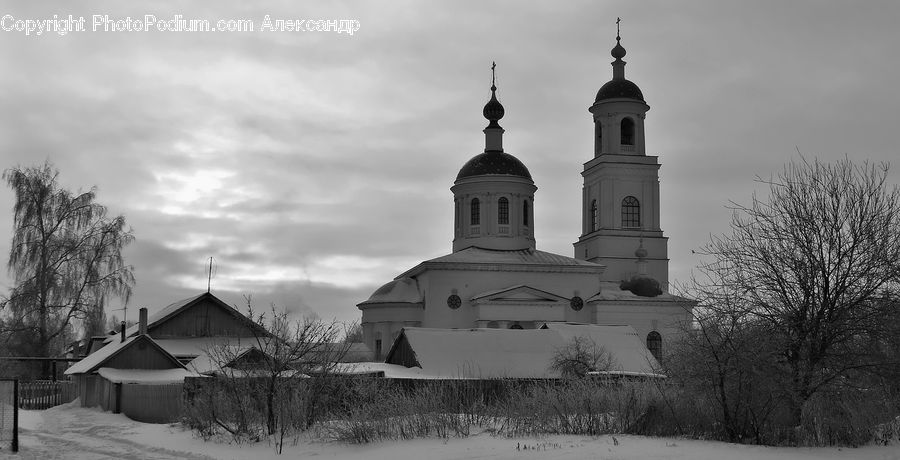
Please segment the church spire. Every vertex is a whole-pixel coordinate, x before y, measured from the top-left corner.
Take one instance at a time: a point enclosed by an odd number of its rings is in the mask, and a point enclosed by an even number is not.
[[[613,80],[624,80],[625,78],[624,70],[625,62],[621,59],[627,54],[625,49],[620,42],[621,41],[619,25],[621,21],[621,18],[617,18],[616,25],[617,23],[617,34],[616,38],[617,44],[611,51],[611,55],[616,60],[612,63],[613,69]]]
[[[484,117],[489,120],[489,124],[484,130],[486,138],[486,144],[485,151],[503,151],[502,144],[502,135],[504,130],[497,122],[504,116],[505,112],[504,108],[496,96],[496,74],[495,76],[496,63],[492,62],[492,73],[491,98],[484,107],[483,112]]]

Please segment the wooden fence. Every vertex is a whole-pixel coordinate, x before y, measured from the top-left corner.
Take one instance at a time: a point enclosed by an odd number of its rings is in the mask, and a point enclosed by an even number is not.
[[[19,382],[18,404],[20,409],[33,410],[41,410],[46,409],[73,401],[77,396],[77,389],[74,382],[64,381],[33,381],[29,382]]]
[[[167,423],[175,421],[181,418],[183,385],[179,383],[174,384],[152,385],[130,384],[121,384],[121,412],[134,420],[147,423]]]

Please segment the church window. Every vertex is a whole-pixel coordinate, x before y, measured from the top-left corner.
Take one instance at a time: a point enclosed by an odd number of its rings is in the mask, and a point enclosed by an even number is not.
[[[509,203],[507,198],[501,197],[498,201],[498,225],[509,225]]]
[[[529,223],[529,204],[527,200],[524,200],[523,205],[523,225],[528,227]]]
[[[458,309],[461,305],[461,298],[456,294],[452,294],[448,297],[447,302],[447,304],[449,308],[454,309]]]
[[[634,121],[630,118],[624,118],[621,122],[621,145],[634,145],[635,129]]]
[[[522,325],[517,322],[509,326],[509,329],[513,329],[520,330],[524,329]]]
[[[582,298],[578,296],[576,296],[571,299],[570,300],[570,307],[575,311],[580,311],[583,307],[584,306],[584,302]]]
[[[637,199],[632,196],[626,196],[622,202],[622,227],[629,228],[638,228],[641,226],[640,211],[640,205]]]
[[[470,221],[471,225],[480,225],[480,202],[478,198],[474,198],[471,202],[471,217]]]
[[[598,226],[598,213],[597,200],[592,200],[591,205],[591,213],[590,217],[591,221],[591,225],[590,229],[592,232],[597,230]]]
[[[382,360],[382,332],[375,332],[375,360]]]
[[[647,336],[646,342],[648,350],[649,350],[656,360],[661,362],[662,358],[662,339],[660,334],[656,331],[651,331]]]

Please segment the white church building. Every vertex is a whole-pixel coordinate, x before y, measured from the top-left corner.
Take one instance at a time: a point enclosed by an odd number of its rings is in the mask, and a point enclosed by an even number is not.
[[[452,187],[454,220],[452,253],[419,263],[376,290],[367,300],[358,304],[365,342],[380,360],[404,327],[459,329],[484,328],[534,329],[555,322],[631,326],[658,358],[668,338],[680,333],[679,324],[689,320],[692,301],[669,294],[667,240],[660,226],[658,159],[645,153],[645,115],[649,109],[638,86],[624,77],[625,51],[618,37],[612,52],[613,79],[601,87],[590,109],[594,123],[594,152],[583,168],[582,228],[572,257],[537,250],[534,234],[536,186],[525,164],[503,149],[503,129],[498,122],[505,114],[492,82],[492,94],[482,113],[489,122],[485,130],[485,150],[463,164]]]

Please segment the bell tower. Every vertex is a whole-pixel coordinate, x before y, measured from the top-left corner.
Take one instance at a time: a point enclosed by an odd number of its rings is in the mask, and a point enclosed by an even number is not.
[[[594,121],[594,157],[584,165],[583,178],[582,234],[575,244],[575,258],[606,265],[607,269],[603,275],[604,281],[619,281],[641,276],[655,278],[666,291],[668,280],[667,240],[660,227],[658,157],[646,155],[644,120],[649,108],[638,86],[625,78],[625,51],[617,30],[616,44],[612,51],[613,78],[600,88],[593,104],[589,109]]]

